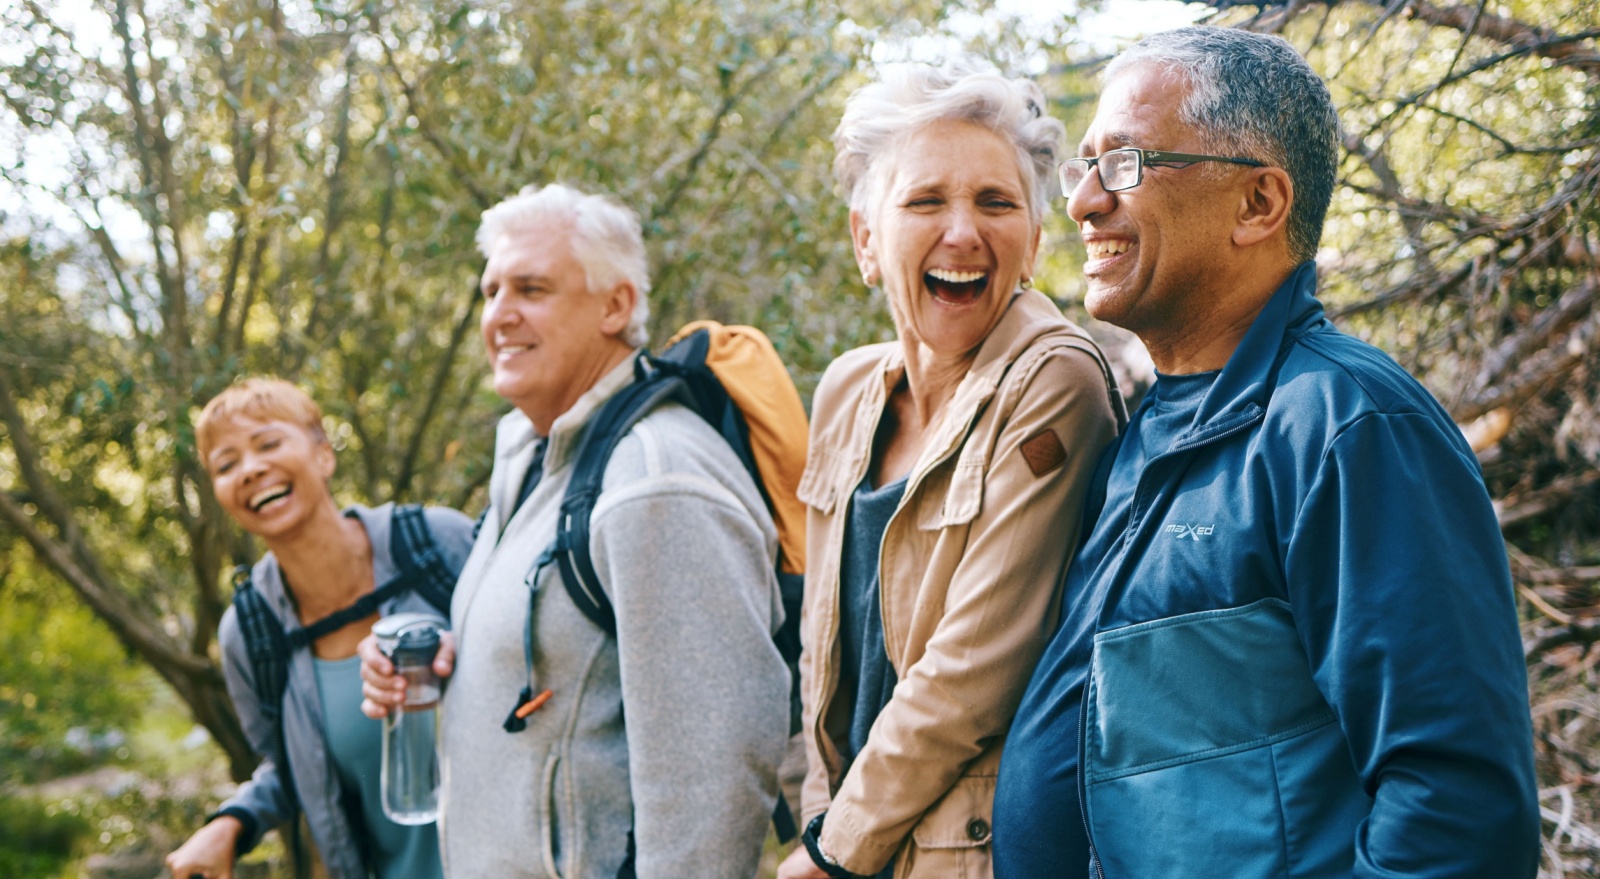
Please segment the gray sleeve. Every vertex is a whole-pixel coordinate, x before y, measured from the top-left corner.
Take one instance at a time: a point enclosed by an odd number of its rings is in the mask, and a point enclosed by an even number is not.
[[[425,507],[424,512],[425,520],[445,563],[453,571],[457,573],[463,568],[473,545],[474,520],[451,508],[441,507]]]
[[[224,614],[219,630],[225,683],[251,748],[263,758],[250,779],[242,783],[234,795],[220,806],[217,814],[232,813],[241,818],[245,829],[237,848],[241,854],[254,848],[264,833],[287,820],[292,811],[290,795],[270,754],[274,726],[264,715],[254,687],[253,670],[249,661],[247,649],[234,609],[230,606]]]
[[[620,489],[598,513],[591,530],[594,567],[614,603],[640,879],[671,879],[684,876],[744,878],[755,874],[777,791],[777,772],[788,738],[789,674],[770,636],[775,627],[773,558],[765,536],[752,516],[727,488],[702,475],[670,474]]]

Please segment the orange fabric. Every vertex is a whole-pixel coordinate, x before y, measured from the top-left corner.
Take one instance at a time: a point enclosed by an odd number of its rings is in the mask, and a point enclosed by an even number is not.
[[[710,343],[705,361],[746,420],[751,451],[772,504],[782,554],[780,567],[784,572],[800,574],[805,572],[806,508],[797,498],[798,486],[805,467],[808,436],[807,418],[799,395],[785,367],[767,336],[756,328],[745,326],[725,326],[713,320],[689,322],[669,341],[668,346],[704,327],[709,331]]]

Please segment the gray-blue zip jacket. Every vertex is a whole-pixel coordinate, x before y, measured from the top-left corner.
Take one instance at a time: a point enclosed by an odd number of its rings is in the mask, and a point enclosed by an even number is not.
[[[370,867],[363,854],[365,829],[347,812],[346,797],[326,745],[323,706],[316,681],[311,650],[299,650],[290,659],[282,706],[283,731],[293,785],[319,855],[331,879],[367,879]],[[271,755],[278,726],[267,719],[259,700],[246,644],[233,607],[228,607],[218,628],[225,682],[246,735],[257,754]],[[217,814],[231,814],[245,825],[237,846],[240,854],[252,850],[266,831],[280,826],[295,813],[281,767],[266,755],[249,779],[219,809]],[[427,507],[423,514],[444,562],[453,570],[460,570],[472,545],[472,521],[454,509]],[[373,508],[355,504],[343,512],[360,520],[371,542],[374,587],[399,574],[390,551],[392,503]],[[298,618],[274,556],[269,552],[253,566],[252,581],[281,621]],[[408,590],[380,604],[380,613],[437,612],[424,598]]]
[[[1475,457],[1444,409],[1387,355],[1332,328],[1316,298],[1314,266],[1300,266],[1267,303],[1199,406],[1191,428],[1134,474],[1115,443],[1105,454],[1098,482],[1135,486],[1098,518],[1067,574],[1061,625],[1037,667],[1012,726],[1000,772],[994,815],[995,874],[1002,879],[1091,876],[1118,879],[1449,876],[1461,879],[1530,879],[1536,874],[1540,836],[1525,669],[1504,545]]]

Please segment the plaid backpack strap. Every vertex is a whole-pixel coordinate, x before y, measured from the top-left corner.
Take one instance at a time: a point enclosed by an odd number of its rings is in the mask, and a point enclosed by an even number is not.
[[[290,647],[281,622],[258,590],[254,588],[250,569],[242,565],[235,569],[233,603],[238,623],[244,638],[253,675],[255,690],[263,712],[276,724],[281,718],[282,698],[287,682]]]
[[[427,523],[423,507],[418,504],[395,505],[391,520],[391,555],[402,579],[437,610],[448,617],[457,574],[445,560]]]

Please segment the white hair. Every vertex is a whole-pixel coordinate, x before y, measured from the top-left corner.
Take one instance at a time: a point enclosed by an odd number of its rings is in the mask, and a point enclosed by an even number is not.
[[[589,194],[556,182],[543,187],[532,185],[483,212],[475,239],[481,253],[487,258],[490,250],[502,239],[545,222],[560,222],[568,228],[574,253],[585,272],[588,291],[596,294],[626,280],[636,288],[636,304],[621,338],[628,344],[639,347],[647,342],[650,280],[640,221],[635,212],[608,196]]]
[[[878,79],[853,92],[835,134],[835,174],[852,210],[871,217],[883,183],[881,159],[909,134],[938,121],[965,121],[988,128],[1013,145],[1027,196],[1030,219],[1036,227],[1040,223],[1066,127],[1058,120],[1044,113],[1044,95],[1035,83],[1027,79],[1009,79],[971,59],[958,59],[939,67],[917,63],[888,65],[881,69]]]

